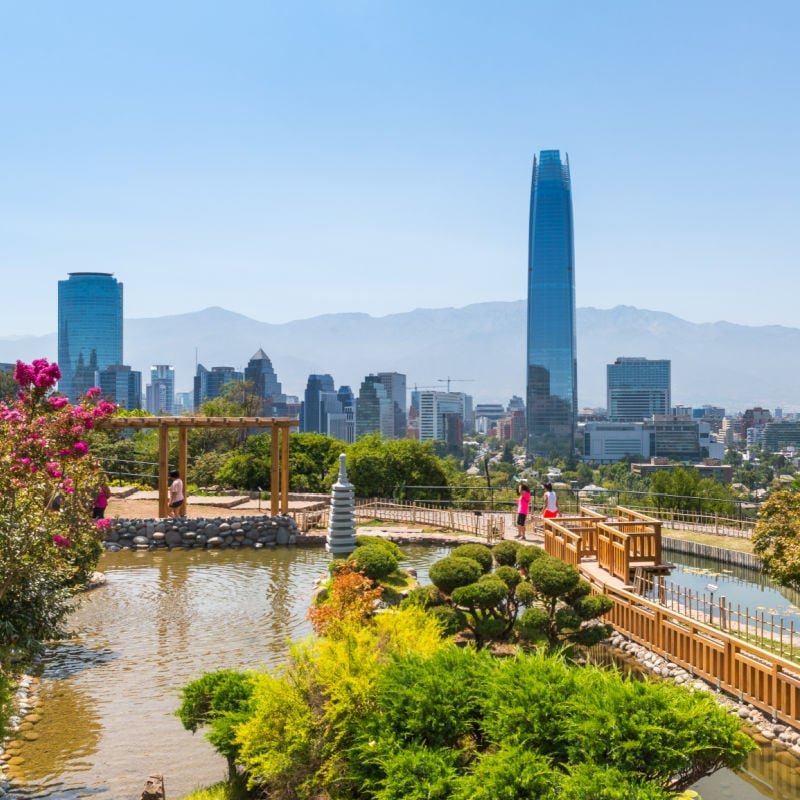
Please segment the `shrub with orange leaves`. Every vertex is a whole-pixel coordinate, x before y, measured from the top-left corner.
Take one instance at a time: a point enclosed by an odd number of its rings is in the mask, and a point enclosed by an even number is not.
[[[337,566],[328,591],[328,596],[322,604],[309,609],[308,616],[316,633],[320,635],[335,635],[337,627],[343,623],[352,622],[364,624],[372,614],[383,593],[383,587],[373,587],[372,581],[356,569],[355,562],[349,561]]]

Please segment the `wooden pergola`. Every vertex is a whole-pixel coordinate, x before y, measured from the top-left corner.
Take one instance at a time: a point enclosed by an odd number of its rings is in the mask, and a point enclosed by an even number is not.
[[[178,471],[186,486],[188,462],[188,430],[193,429],[216,428],[235,429],[267,428],[272,432],[271,449],[270,497],[272,516],[288,513],[289,473],[289,438],[290,428],[298,426],[298,419],[286,417],[218,417],[196,416],[161,416],[157,417],[111,417],[98,422],[99,428],[132,429],[159,429],[159,461],[158,478],[159,500],[159,516],[164,517],[168,515],[169,457],[169,433],[173,428],[178,430]],[[186,509],[186,500],[180,510],[183,515]]]

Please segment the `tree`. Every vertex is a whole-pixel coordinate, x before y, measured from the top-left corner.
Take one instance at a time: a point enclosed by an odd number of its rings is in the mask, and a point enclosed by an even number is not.
[[[784,586],[800,589],[800,493],[792,491],[779,491],[772,494],[760,507],[753,537],[754,553],[761,558],[766,573]]]
[[[413,499],[420,494],[431,499],[449,499],[449,493],[447,472],[442,462],[434,453],[429,443],[421,443],[415,440],[382,440],[379,434],[372,434],[362,438],[347,448],[347,464],[349,478],[355,486],[357,497],[395,497],[397,492],[402,492],[402,499]],[[421,486],[444,487],[436,490],[427,489],[418,491],[404,488],[410,486]]]
[[[93,389],[76,405],[50,393],[61,374],[58,365],[41,358],[29,365],[18,361],[14,377],[21,390],[17,400],[0,406],[0,644],[0,664],[10,649],[35,649],[42,640],[59,636],[61,623],[68,610],[67,600],[71,589],[84,583],[95,566],[101,550],[100,539],[91,511],[103,475],[98,462],[89,452],[88,437],[96,422],[113,413],[115,406],[103,400],[92,404],[100,389]]]
[[[16,394],[19,389],[18,385],[10,373],[0,370],[0,402],[12,402]]]

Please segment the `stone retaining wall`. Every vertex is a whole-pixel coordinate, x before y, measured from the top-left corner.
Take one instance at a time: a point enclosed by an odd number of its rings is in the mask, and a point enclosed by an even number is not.
[[[297,544],[303,536],[299,535],[295,521],[292,517],[267,515],[217,518],[187,518],[152,520],[130,519],[115,519],[105,533],[105,546],[108,551],[131,550],[147,550],[159,548],[178,548],[216,549],[250,547],[258,548]]]

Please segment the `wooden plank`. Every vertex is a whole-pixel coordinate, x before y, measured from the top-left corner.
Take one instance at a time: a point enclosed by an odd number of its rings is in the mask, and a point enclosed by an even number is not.
[[[289,453],[290,429],[288,425],[281,425],[272,430],[280,430],[282,439],[281,475],[281,494],[280,513],[285,516],[288,512],[289,496]]]
[[[178,471],[184,485],[184,500],[180,508],[180,516],[186,516],[188,476],[188,427],[180,427],[178,430]]]
[[[277,516],[280,510],[279,501],[280,497],[279,448],[278,428],[277,427],[272,430],[271,443],[271,466],[270,489],[271,516]]]
[[[168,517],[168,497],[169,449],[169,428],[166,423],[159,426],[159,477],[158,481],[159,495],[159,517]]]

